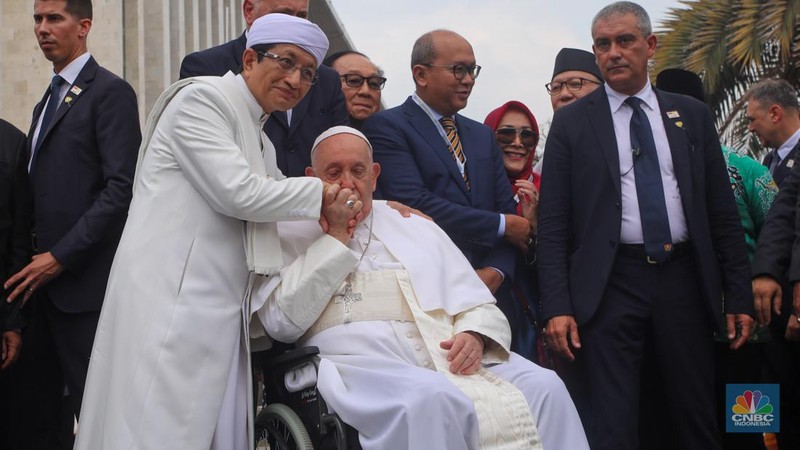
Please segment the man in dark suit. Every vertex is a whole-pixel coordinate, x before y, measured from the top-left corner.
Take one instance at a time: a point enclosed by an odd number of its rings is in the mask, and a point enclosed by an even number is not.
[[[19,415],[30,432],[25,438],[25,448],[44,447],[49,436],[36,429],[48,425],[43,415],[48,404],[59,403],[66,387],[70,397],[70,408],[61,415],[68,422],[78,415],[94,336],[111,264],[124,225],[131,196],[132,181],[141,137],[135,93],[126,82],[100,66],[88,52],[86,41],[92,25],[92,5],[90,0],[35,0],[34,5],[35,34],[45,57],[53,63],[54,76],[50,88],[34,110],[27,148],[27,161],[33,205],[33,226],[31,236],[34,254],[30,263],[6,281],[5,288],[14,288],[9,298],[26,302],[34,295],[26,349],[33,357],[25,366],[26,382],[20,389],[28,394]]]
[[[727,335],[734,338],[733,347],[739,348],[749,336],[752,325],[753,303],[747,283],[749,268],[743,235],[711,113],[702,103],[688,97],[655,91],[648,81],[647,60],[655,54],[657,41],[645,10],[635,3],[618,2],[601,9],[592,22],[593,50],[607,85],[555,113],[545,151],[540,206],[538,259],[543,313],[549,347],[566,358],[583,357],[587,370],[587,398],[577,401],[592,449],[717,449],[722,448],[716,426],[712,335],[725,311]],[[640,365],[644,355],[655,357],[663,379],[661,420],[671,432],[658,442],[639,442]]]
[[[754,84],[746,94],[747,106],[748,130],[758,137],[763,147],[774,149],[764,157],[763,164],[769,168],[774,180],[779,186],[795,165],[800,154],[800,121],[797,95],[797,91],[786,80],[772,79],[766,79]]]
[[[271,114],[264,127],[265,132],[276,149],[278,167],[284,175],[291,177],[304,175],[305,168],[311,165],[310,152],[313,142],[318,135],[332,126],[348,124],[348,116],[338,74],[327,66],[320,66],[318,70],[318,79],[309,92],[298,105],[286,112],[278,111]],[[221,76],[230,71],[236,72],[240,68],[245,47],[247,30],[239,38],[209,49],[187,55],[180,66],[180,78],[205,75]],[[308,0],[244,0],[242,8],[248,29],[257,18],[270,13],[281,13],[304,18],[308,17]]]
[[[517,315],[520,308],[512,304],[508,291],[514,267],[514,245],[527,248],[530,227],[527,220],[515,214],[515,206],[500,151],[490,128],[456,113],[465,107],[479,71],[471,46],[462,36],[449,31],[439,30],[425,34],[417,40],[412,51],[412,71],[417,91],[402,105],[374,115],[363,125],[363,131],[373,145],[375,161],[381,164],[383,172],[378,184],[383,196],[418,209],[431,217],[449,236],[463,252],[481,278],[498,299],[498,305],[508,315]]]
[[[765,381],[780,383],[781,417],[782,424],[795,423],[800,419],[800,340],[800,302],[800,273],[797,269],[800,265],[800,246],[794,245],[796,232],[800,229],[797,222],[797,192],[800,187],[800,109],[797,98],[797,91],[785,80],[770,79],[758,82],[747,91],[747,105],[748,129],[759,138],[763,146],[774,149],[764,158],[764,163],[770,170],[780,190],[762,228],[753,265],[753,288],[757,317],[760,324],[769,324],[772,338],[765,348]],[[800,448],[800,429],[783,425],[777,438],[780,448]]]
[[[4,280],[9,276],[26,265],[30,258],[28,181],[24,161],[26,137],[22,132],[8,122],[0,120],[0,279]],[[9,406],[9,394],[14,388],[8,370],[20,355],[22,340],[21,335],[22,323],[18,302],[10,304],[0,300],[0,449],[6,448],[9,417],[16,413]],[[3,289],[3,300],[9,294]]]

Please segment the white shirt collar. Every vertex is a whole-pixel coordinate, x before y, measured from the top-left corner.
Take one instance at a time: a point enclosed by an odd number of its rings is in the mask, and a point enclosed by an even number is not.
[[[68,85],[73,85],[78,76],[83,68],[90,58],[91,55],[88,51],[81,55],[76,58],[60,71],[57,75],[59,75],[65,80]]]
[[[427,111],[432,118],[437,122],[444,116],[436,111],[428,105],[425,101],[421,99],[416,92],[412,93],[412,98],[422,109]]]
[[[777,152],[781,159],[781,160],[785,159],[788,154],[797,144],[800,140],[800,129],[799,129],[777,149]]]
[[[236,85],[238,86],[243,95],[248,106],[248,110],[252,118],[263,126],[269,116],[269,114],[265,112],[252,93],[240,73],[234,76]]]
[[[643,101],[643,105],[653,111],[657,110],[657,100],[649,79],[642,89],[633,96],[637,97]],[[612,113],[616,113],[619,109],[630,96],[614,90],[606,83],[604,87],[606,91]]]

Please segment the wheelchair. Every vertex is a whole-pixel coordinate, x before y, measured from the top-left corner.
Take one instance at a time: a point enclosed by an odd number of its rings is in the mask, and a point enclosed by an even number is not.
[[[320,361],[318,347],[304,347],[291,350],[278,356],[272,357],[264,371],[264,393],[262,401],[263,407],[255,418],[255,434],[256,448],[262,448],[265,442],[270,450],[361,450],[357,431],[343,422],[335,413],[330,413],[324,400],[317,390],[316,384],[292,392],[285,383],[286,375],[311,364],[316,373]]]

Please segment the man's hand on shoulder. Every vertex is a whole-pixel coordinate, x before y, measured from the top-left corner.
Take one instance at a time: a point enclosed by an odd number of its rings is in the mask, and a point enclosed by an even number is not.
[[[575,359],[574,353],[573,355],[571,348],[577,349],[581,348],[580,337],[579,339],[578,328],[573,316],[570,315],[554,316],[547,323],[545,334],[549,348],[562,357],[571,361]]]
[[[529,221],[523,217],[511,214],[505,214],[505,239],[524,252],[527,252],[529,242],[531,238],[530,233],[531,230]]]
[[[771,320],[771,309],[774,309],[775,313],[780,315],[782,292],[780,284],[772,277],[768,275],[760,275],[752,279],[752,286],[756,318],[759,325],[764,326],[769,324]]]
[[[470,331],[458,333],[450,339],[440,343],[440,347],[445,350],[448,350],[447,359],[450,364],[449,370],[455,374],[470,375],[475,373],[480,368],[483,356],[484,346],[484,342],[480,334]]]
[[[388,206],[397,211],[404,217],[407,218],[413,214],[419,216],[428,220],[432,221],[432,218],[419,210],[410,207],[402,203],[395,201],[387,201],[387,206]]]

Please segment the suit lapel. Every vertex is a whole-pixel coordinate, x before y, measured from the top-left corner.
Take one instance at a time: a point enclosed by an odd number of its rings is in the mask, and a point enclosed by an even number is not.
[[[667,99],[658,90],[654,88],[655,93],[658,101],[661,116],[669,144],[675,174],[684,208],[684,211],[691,211],[691,203],[693,190],[691,172],[691,157],[690,152],[695,151],[694,147],[689,140],[687,136],[687,131],[683,128],[686,117],[681,115],[679,110],[675,104]],[[677,112],[674,118],[668,117],[667,112]]]
[[[605,90],[601,88],[596,90],[591,96],[588,107],[588,114],[589,120],[598,139],[600,145],[600,149],[605,158],[608,171],[617,193],[618,197],[621,198],[621,187],[619,163],[619,154],[610,107]]]
[[[33,160],[30,165],[32,172],[36,166],[36,161],[40,158],[42,153],[47,151],[48,146],[44,145],[44,141],[57,124],[61,121],[71,108],[75,106],[81,98],[85,95],[85,91],[89,88],[99,66],[96,62],[91,56],[80,72],[74,83],[70,86],[64,99],[59,105],[47,129],[48,130],[40,130],[38,141],[42,143],[33,156]]]
[[[412,126],[430,146],[431,151],[440,161],[460,188],[469,199],[470,196],[463,178],[451,153],[448,145],[437,130],[436,126],[424,111],[409,97],[403,105],[406,113],[409,117],[409,121]]]
[[[289,125],[289,135],[292,135],[298,128],[300,124],[307,115],[310,103],[310,98],[311,90],[310,90],[292,110],[291,122]],[[313,84],[310,89],[314,89],[317,87]]]
[[[478,189],[479,193],[483,187],[475,184],[480,182],[481,177],[476,176],[482,170],[487,170],[487,168],[482,168],[477,165],[478,161],[477,154],[481,150],[476,149],[477,141],[474,136],[474,131],[470,123],[465,120],[460,120],[462,116],[456,114],[456,122],[463,153],[466,159],[465,170],[471,185],[471,189],[467,189],[466,184],[448,148],[448,154],[456,169],[458,177],[459,185],[466,194],[471,197],[472,189]],[[470,174],[477,174],[473,177],[469,177]]]

